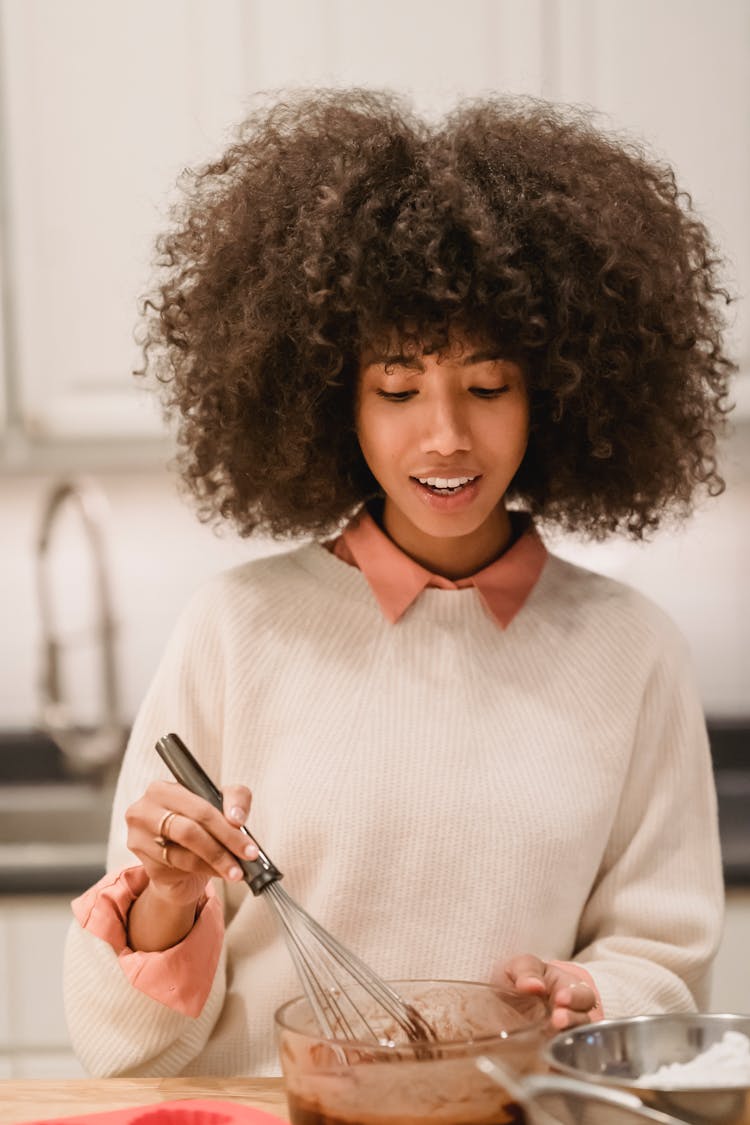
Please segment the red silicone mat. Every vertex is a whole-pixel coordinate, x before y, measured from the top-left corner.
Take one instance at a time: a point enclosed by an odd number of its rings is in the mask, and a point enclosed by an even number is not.
[[[36,1118],[23,1125],[282,1125],[286,1125],[282,1118],[264,1111],[234,1103],[209,1099],[195,1100],[182,1100],[138,1106],[106,1112],[50,1118]]]

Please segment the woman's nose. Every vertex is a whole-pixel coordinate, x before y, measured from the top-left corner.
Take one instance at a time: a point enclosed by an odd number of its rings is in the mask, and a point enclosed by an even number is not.
[[[468,451],[471,446],[468,424],[463,412],[457,403],[447,398],[435,403],[430,409],[423,436],[422,447],[424,452],[434,452],[446,457],[458,451]]]

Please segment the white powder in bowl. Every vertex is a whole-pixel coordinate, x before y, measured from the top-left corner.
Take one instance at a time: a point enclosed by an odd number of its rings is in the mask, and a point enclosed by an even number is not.
[[[744,1085],[750,1086],[750,1037],[735,1031],[726,1031],[721,1040],[686,1063],[665,1064],[652,1073],[638,1077],[638,1084],[651,1087],[714,1087]]]

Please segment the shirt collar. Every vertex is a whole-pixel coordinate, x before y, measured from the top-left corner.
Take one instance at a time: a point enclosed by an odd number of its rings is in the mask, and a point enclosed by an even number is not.
[[[515,537],[510,547],[497,559],[472,576],[454,581],[434,574],[403,552],[381,529],[368,511],[363,508],[329,547],[336,556],[361,570],[386,618],[393,623],[399,620],[426,587],[436,587],[455,590],[474,586],[491,616],[501,628],[505,629],[524,604],[540,576],[548,553],[527,513],[510,512]]]

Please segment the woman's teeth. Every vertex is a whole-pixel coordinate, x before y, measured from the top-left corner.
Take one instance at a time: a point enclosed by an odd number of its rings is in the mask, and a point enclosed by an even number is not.
[[[431,477],[429,478],[416,478],[421,484],[441,494],[448,494],[456,491],[475,480],[477,477],[441,478]]]

